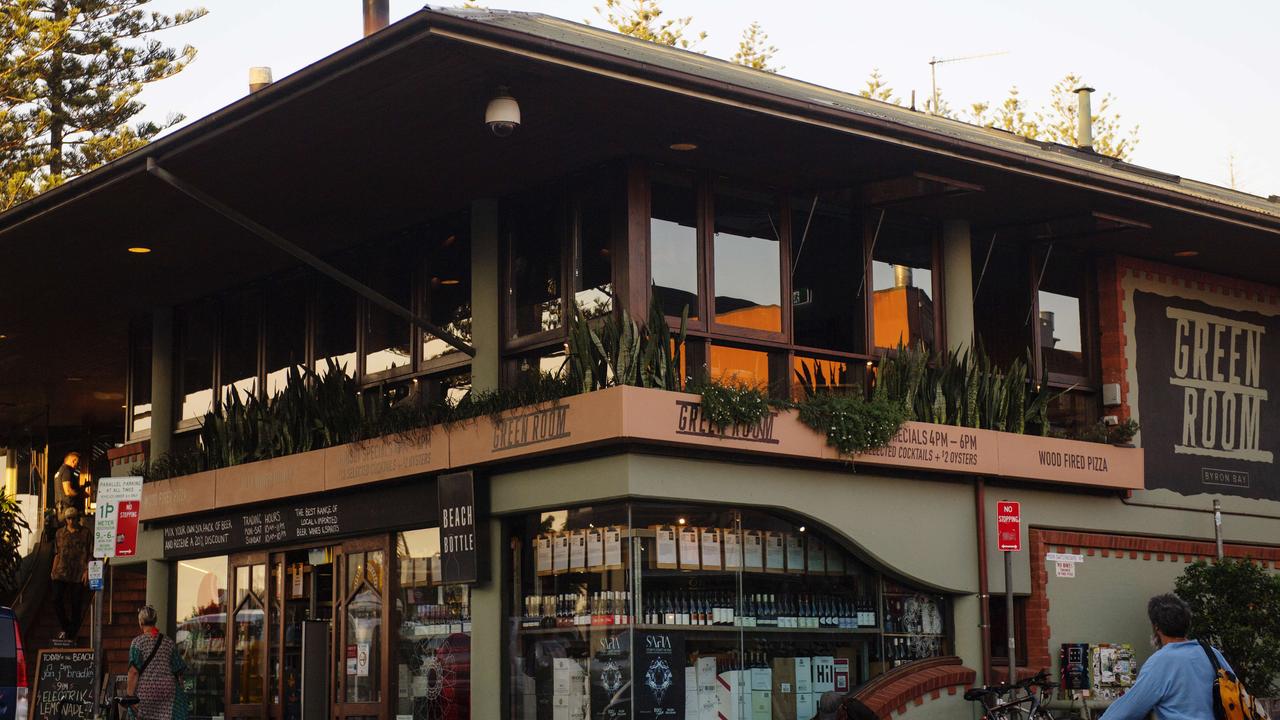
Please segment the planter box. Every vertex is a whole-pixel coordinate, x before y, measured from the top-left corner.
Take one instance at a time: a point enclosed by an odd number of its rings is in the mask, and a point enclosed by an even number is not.
[[[1142,449],[908,421],[887,446],[852,458],[840,456],[824,437],[800,422],[796,411],[775,412],[757,423],[718,430],[705,420],[698,395],[632,387],[617,387],[506,412],[496,420],[486,416],[446,428],[438,427],[407,437],[387,437],[147,484],[144,488],[143,521],[355,486],[446,470],[470,468],[608,444],[644,444],[746,456],[802,459],[919,471],[1012,478],[1113,489],[1143,489],[1143,453]]]

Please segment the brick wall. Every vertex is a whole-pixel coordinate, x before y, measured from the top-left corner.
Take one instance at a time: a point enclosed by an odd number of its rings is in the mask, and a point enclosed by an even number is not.
[[[1125,350],[1131,339],[1126,333],[1125,280],[1138,280],[1165,285],[1175,295],[1178,288],[1268,305],[1280,305],[1280,288],[1195,270],[1127,257],[1111,255],[1100,258],[1097,265],[1100,345],[1099,349],[1103,383],[1121,385],[1121,405],[1106,408],[1107,413],[1117,415],[1122,421],[1131,417],[1129,371]]]
[[[113,674],[127,673],[129,644],[140,633],[137,621],[137,610],[146,604],[146,564],[111,567],[109,594],[107,598],[109,623],[103,629],[104,660],[107,671]]]
[[[871,681],[853,695],[879,717],[888,720],[895,712],[899,715],[906,714],[911,707],[921,706],[928,700],[938,700],[944,692],[951,695],[973,686],[976,676],[975,671],[960,664],[959,657],[941,657],[915,662],[896,669]]]
[[[1031,593],[1027,606],[1027,639],[1029,668],[1051,668],[1048,584],[1048,568],[1044,559],[1047,552],[1068,553],[1138,562],[1190,563],[1196,560],[1216,558],[1215,543],[1111,534],[1048,530],[1033,528],[1029,532]],[[1226,543],[1223,555],[1234,558],[1249,558],[1271,568],[1280,569],[1280,548]]]

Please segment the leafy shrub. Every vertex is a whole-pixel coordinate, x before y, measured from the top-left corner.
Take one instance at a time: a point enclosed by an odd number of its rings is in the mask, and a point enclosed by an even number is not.
[[[22,514],[20,505],[15,497],[0,492],[0,590],[7,592],[16,589],[22,558],[20,543],[21,531],[31,529]]]
[[[701,395],[701,413],[713,427],[722,432],[733,425],[753,426],[758,424],[773,411],[774,405],[762,389],[738,379],[719,380],[698,382],[689,391]]]
[[[827,443],[844,455],[852,455],[887,445],[897,433],[906,419],[906,411],[902,404],[881,399],[865,400],[858,394],[844,393],[817,393],[798,403],[800,421],[814,430],[825,435]]]
[[[1190,605],[1193,613],[1191,637],[1205,639],[1220,649],[1248,691],[1256,697],[1274,697],[1280,690],[1275,681],[1280,674],[1280,577],[1270,573],[1252,561],[1227,559],[1219,562],[1197,561],[1186,568],[1175,584],[1175,593]]]

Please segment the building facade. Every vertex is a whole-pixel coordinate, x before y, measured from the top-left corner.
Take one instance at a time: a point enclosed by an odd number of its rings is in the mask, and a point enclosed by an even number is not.
[[[0,216],[0,236],[26,264],[111,280],[96,301],[18,276],[22,305],[4,312],[25,387],[80,372],[88,361],[58,349],[56,327],[75,326],[117,392],[58,400],[56,414],[124,413],[112,474],[148,460],[140,553],[111,572],[146,577],[146,595],[186,654],[196,718],[537,719],[723,717],[786,720],[816,716],[824,693],[854,694],[882,716],[937,717],[966,711],[958,689],[1008,678],[1009,652],[1020,673],[1060,669],[1063,644],[1130,646],[1138,662],[1148,654],[1145,599],[1168,589],[1190,561],[1215,556],[1215,500],[1227,555],[1280,563],[1280,486],[1275,482],[1269,351],[1280,293],[1272,242],[1280,227],[1280,204],[1066,147],[1025,140],[533,14],[423,10],[134,154]],[[910,420],[887,446],[853,458],[839,453],[789,409],[754,423],[717,428],[694,393],[622,385],[433,425],[314,446],[288,437],[270,459],[246,463],[229,440],[217,468],[181,467],[173,459],[233,436],[208,428],[206,414],[323,385],[358,394],[356,423],[425,400],[453,403],[534,385],[568,366],[574,317],[650,316],[686,340],[676,358],[682,377],[743,381],[783,400],[813,391],[869,391],[888,360],[915,347],[942,355],[981,352],[998,369],[1025,362],[1030,388],[1047,399],[1041,432]],[[1022,550],[1012,554],[1013,648],[995,522],[1007,501],[1021,503]],[[485,121],[486,105],[510,92],[522,122],[499,137]],[[1105,427],[1137,421],[1132,443],[1111,444]]]

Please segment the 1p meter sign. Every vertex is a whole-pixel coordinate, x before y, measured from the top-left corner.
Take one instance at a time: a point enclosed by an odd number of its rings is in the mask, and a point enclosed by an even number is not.
[[[139,513],[143,481],[142,477],[109,477],[98,480],[95,517],[93,557],[106,558],[134,555],[136,551]]]
[[[998,501],[997,506],[997,534],[998,550],[1015,552],[1022,550],[1021,535],[1021,523],[1020,502],[1014,501]]]

